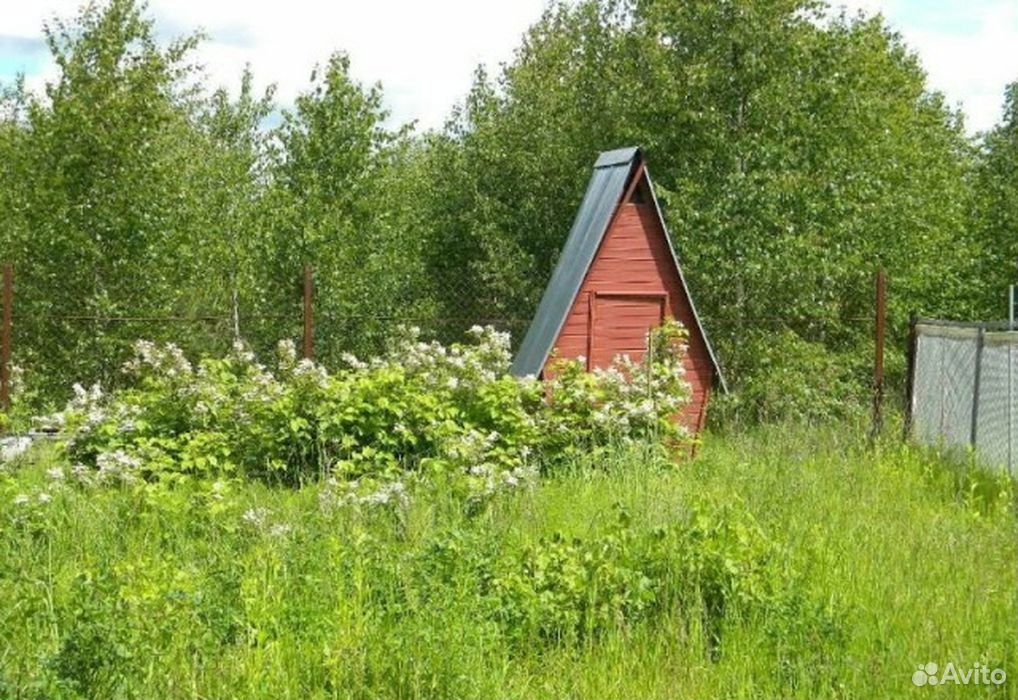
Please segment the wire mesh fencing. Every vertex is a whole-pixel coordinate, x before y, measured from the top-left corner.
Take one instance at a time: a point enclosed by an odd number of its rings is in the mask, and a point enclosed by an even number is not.
[[[385,352],[407,327],[417,327],[422,341],[466,342],[468,329],[479,324],[510,334],[511,351],[516,352],[531,322],[545,282],[535,278],[527,289],[511,289],[457,268],[437,271],[432,277],[389,270],[389,276],[360,274],[348,266],[336,270],[323,266],[282,264],[263,272],[257,279],[209,278],[208,288],[175,287],[162,296],[121,297],[53,288],[31,267],[21,271],[2,305],[8,317],[1,330],[10,362],[0,364],[17,369],[18,382],[0,382],[0,388],[16,384],[21,406],[60,406],[76,383],[115,389],[129,381],[121,370],[138,340],[177,344],[189,358],[222,357],[239,341],[271,366],[279,340],[293,341],[299,350],[331,370],[346,366],[349,353],[363,360]],[[737,303],[700,317],[733,387],[744,381],[768,388],[754,393],[736,409],[747,420],[768,420],[791,416],[826,419],[842,416],[842,406],[865,403],[873,362],[873,318],[862,305],[827,315],[761,315]],[[905,324],[889,327],[903,334]],[[0,399],[0,409],[11,406]]]
[[[509,333],[515,349],[528,327],[533,309],[527,305],[496,304],[461,279],[450,279],[413,289],[386,284],[341,284],[336,275],[307,266],[302,270],[285,270],[267,282],[242,288],[231,297],[227,288],[212,282],[204,293],[182,291],[153,305],[144,299],[99,305],[87,296],[55,295],[28,272],[19,272],[16,282],[13,267],[7,264],[4,274],[3,316],[0,368],[15,368],[0,379],[0,411],[10,407],[10,386],[17,384],[17,393],[37,403],[65,401],[74,383],[115,388],[124,380],[121,368],[132,355],[136,340],[177,344],[189,357],[222,356],[239,340],[270,364],[279,340],[293,340],[301,352],[333,370],[343,366],[347,352],[363,359],[381,354],[406,327],[418,327],[422,339],[446,343],[467,341],[467,330],[476,325],[489,325]]]
[[[974,449],[977,459],[987,467],[1007,470],[1018,477],[1018,330],[1011,330],[1004,324],[964,324],[922,319],[914,325],[913,372],[910,400],[910,429],[912,437],[923,444],[946,449]]]

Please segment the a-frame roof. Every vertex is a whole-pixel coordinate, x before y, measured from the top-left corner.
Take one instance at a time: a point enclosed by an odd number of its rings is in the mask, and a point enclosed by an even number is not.
[[[536,375],[541,372],[559,335],[630,181],[644,164],[641,149],[630,147],[601,153],[594,165],[593,174],[553,274],[512,365],[511,371],[515,376]],[[719,386],[727,393],[727,388],[714,352],[698,315],[669,235],[647,171],[644,166],[643,172],[651,192],[654,206],[667,240],[669,250],[700,335],[705,343]]]

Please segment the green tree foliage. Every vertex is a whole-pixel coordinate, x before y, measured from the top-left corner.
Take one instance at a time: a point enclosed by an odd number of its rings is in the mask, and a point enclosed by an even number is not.
[[[983,136],[974,178],[976,194],[973,213],[974,269],[972,279],[981,286],[975,313],[985,318],[1003,318],[1006,313],[1006,291],[1009,285],[1018,282],[1018,81],[1009,84],[1005,92],[1002,119],[998,126]]]
[[[421,135],[391,122],[380,86],[354,81],[346,53],[333,53],[290,109],[277,110],[271,90],[257,95],[248,70],[235,91],[212,90],[192,57],[201,35],[163,43],[137,0],[109,0],[45,30],[59,72],[42,97],[30,94],[21,80],[0,89],[0,244],[17,271],[16,361],[46,394],[72,381],[111,378],[133,339],[176,340],[190,351],[219,353],[238,335],[260,351],[301,332],[301,267],[315,268],[318,357],[335,366],[342,351],[375,352],[397,320],[418,322],[429,333],[451,340],[474,322],[497,322],[520,339],[554,267],[598,151],[626,145],[643,146],[696,302],[738,394],[734,412],[752,418],[773,418],[784,409],[824,417],[863,395],[871,349],[872,275],[882,265],[890,276],[891,376],[901,375],[904,331],[909,313],[965,318],[999,317],[1017,257],[1015,86],[1010,86],[1003,123],[976,143],[965,137],[961,117],[928,88],[920,62],[878,16],[836,14],[824,0],[594,0],[552,4],[525,36],[513,60],[493,76],[478,68],[473,88],[442,130]],[[201,323],[93,322],[68,317],[209,317]]]
[[[494,86],[482,74],[446,137],[462,157],[448,157],[450,198],[438,194],[433,234],[456,248],[492,300],[505,299],[505,308],[526,318],[534,307],[564,239],[597,151],[640,143],[647,152],[675,242],[710,330],[730,365],[742,369],[734,383],[768,379],[753,376],[762,366],[740,356],[746,333],[787,328],[818,350],[864,352],[871,330],[858,320],[871,315],[873,271],[884,265],[892,278],[892,324],[900,333],[910,310],[946,314],[970,292],[964,262],[970,251],[958,249],[966,227],[968,148],[960,120],[927,85],[919,62],[879,18],[830,16],[824,4],[800,0],[702,2],[590,0],[550,7]],[[780,367],[810,381],[810,367]],[[440,245],[434,255],[447,259]]]
[[[47,368],[35,381],[61,381],[80,372],[105,377],[116,354],[116,338],[130,328],[77,320],[54,321],[43,316],[54,313],[94,317],[169,313],[174,310],[175,290],[188,270],[173,263],[187,241],[187,190],[192,161],[188,147],[192,137],[185,107],[190,95],[187,84],[194,71],[186,59],[198,40],[194,35],[162,47],[156,43],[152,22],[129,0],[114,0],[104,8],[87,5],[74,22],[57,21],[45,27],[46,38],[59,72],[40,98],[25,93],[23,86],[16,86],[7,100],[17,106],[4,128],[13,138],[4,184],[14,221],[6,228],[5,253],[18,270],[20,363]]]
[[[258,257],[264,286],[272,291],[276,309],[287,309],[287,300],[294,300],[293,287],[303,264],[314,266],[317,314],[327,356],[334,360],[340,350],[376,348],[385,326],[378,323],[379,317],[405,313],[415,302],[411,291],[417,257],[415,243],[391,220],[390,190],[397,167],[407,147],[408,128],[389,129],[380,86],[363,87],[351,78],[349,57],[338,52],[311,75],[312,88],[298,96],[294,109],[285,113],[277,131],[272,183],[268,192],[267,243]]]
[[[275,130],[265,126],[274,108],[271,91],[256,95],[250,71],[244,72],[235,98],[222,88],[211,92],[191,56],[200,34],[163,44],[142,6],[132,0],[113,0],[105,5],[87,4],[76,18],[47,26],[46,35],[59,72],[43,96],[31,95],[20,81],[4,89],[0,114],[0,200],[5,212],[0,230],[5,256],[17,268],[17,363],[28,368],[30,382],[48,394],[65,390],[74,379],[112,381],[134,338],[176,340],[192,351],[220,351],[239,335],[264,348],[300,332],[300,268],[306,262],[316,267],[319,315],[347,319],[391,312],[413,298],[414,245],[389,215],[396,165],[408,149],[404,130],[387,131],[380,87],[364,88],[349,79],[349,59],[337,53]],[[368,331],[351,325],[329,333],[328,351],[355,347]],[[184,325],[150,320],[162,318],[208,319]]]
[[[264,315],[248,316],[266,307],[257,253],[266,247],[263,232],[264,190],[269,171],[266,155],[269,137],[262,125],[273,109],[272,88],[259,97],[254,94],[252,73],[245,69],[237,98],[232,100],[225,89],[216,90],[197,115],[195,130],[202,156],[194,193],[199,205],[193,208],[188,230],[191,236],[186,264],[191,276],[189,289],[199,292],[191,297],[190,315],[229,310],[230,335],[218,330],[217,337],[240,337],[260,331]],[[198,280],[211,282],[202,292]]]

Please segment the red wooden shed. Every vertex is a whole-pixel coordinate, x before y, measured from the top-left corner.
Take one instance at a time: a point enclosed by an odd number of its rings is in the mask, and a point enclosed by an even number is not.
[[[693,397],[680,419],[693,433],[702,429],[712,388],[726,389],[718,362],[698,316],[664,222],[640,148],[626,148],[602,153],[597,160],[588,188],[551,279],[512,366],[513,374],[542,376],[551,357],[586,358],[588,368],[607,367],[616,355],[627,354],[638,362],[645,356],[647,331],[669,317],[679,320],[689,332],[688,351],[684,362]]]

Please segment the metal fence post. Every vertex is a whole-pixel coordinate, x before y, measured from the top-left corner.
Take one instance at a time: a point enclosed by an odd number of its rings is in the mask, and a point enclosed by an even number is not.
[[[307,359],[314,359],[314,331],[313,308],[313,288],[312,269],[310,265],[305,265],[303,271],[303,357]]]
[[[985,326],[981,325],[978,329],[976,339],[975,365],[974,372],[970,435],[970,445],[974,448],[976,447],[977,435],[978,413],[980,393],[982,359],[985,342]]]
[[[9,263],[3,265],[3,306],[2,329],[0,333],[0,371],[0,408],[6,412],[10,407],[10,370],[12,337],[13,277],[13,266]]]
[[[908,342],[906,350],[906,372],[905,397],[905,410],[903,432],[903,440],[909,439],[911,435],[913,420],[917,345],[918,341],[917,330],[917,317],[914,312],[910,315]]]

